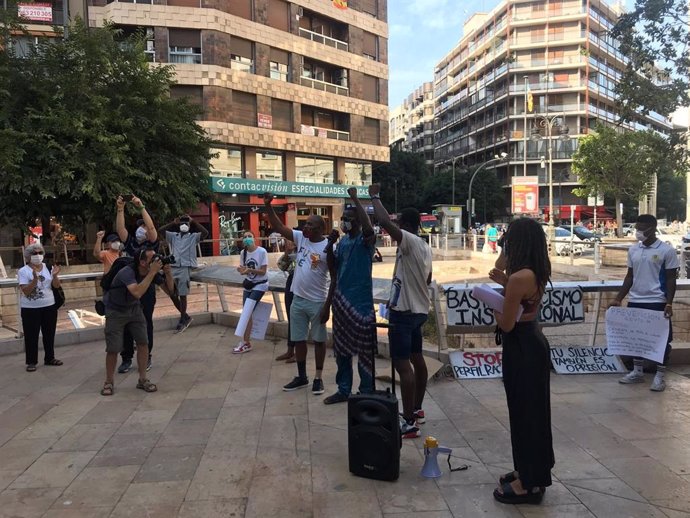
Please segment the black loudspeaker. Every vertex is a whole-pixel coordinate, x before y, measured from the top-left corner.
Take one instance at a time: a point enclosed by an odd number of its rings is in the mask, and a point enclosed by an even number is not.
[[[377,391],[370,394],[363,394],[351,395],[348,401],[348,436],[349,468],[350,472],[357,476],[380,480],[393,481],[398,479],[400,467],[400,459],[401,439],[398,409],[398,401],[395,395],[388,391]]]

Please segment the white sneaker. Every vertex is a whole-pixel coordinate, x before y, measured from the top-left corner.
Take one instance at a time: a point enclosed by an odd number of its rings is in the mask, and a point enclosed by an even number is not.
[[[619,383],[624,384],[629,384],[644,383],[644,374],[636,372],[637,371],[633,370],[623,377],[619,379]]]
[[[240,354],[245,353],[251,351],[252,347],[250,343],[241,341],[234,349],[233,347],[233,354]]]
[[[650,388],[651,391],[659,392],[663,392],[666,388],[666,384],[664,379],[657,376],[655,376]]]

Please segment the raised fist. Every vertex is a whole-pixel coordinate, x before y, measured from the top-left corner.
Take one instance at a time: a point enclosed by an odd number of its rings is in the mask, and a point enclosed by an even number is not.
[[[269,192],[265,192],[263,195],[264,203],[266,206],[270,205],[274,198],[273,194]]]
[[[369,185],[368,190],[369,195],[372,196],[379,196],[380,194],[380,184],[376,183]]]

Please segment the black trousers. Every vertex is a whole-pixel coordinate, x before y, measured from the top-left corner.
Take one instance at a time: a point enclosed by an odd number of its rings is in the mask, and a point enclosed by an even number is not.
[[[549,344],[535,321],[518,323],[510,333],[502,333],[503,353],[503,377],[509,413],[511,440],[514,468],[519,474],[524,489],[552,485],[551,472],[555,462],[552,441],[550,398],[550,370],[551,366]]]
[[[290,310],[292,302],[294,296],[291,290],[291,286],[293,279],[294,273],[290,273],[286,281],[285,294],[285,305],[287,313],[288,323],[288,347],[294,347],[294,342],[290,338]]]
[[[44,363],[50,362],[55,358],[54,351],[54,343],[58,312],[57,308],[53,305],[41,308],[22,308],[21,311],[22,324],[25,342],[26,365],[36,365],[38,362],[38,346],[39,332],[42,334],[44,351]]]
[[[655,311],[664,311],[665,309],[666,303],[663,302],[659,303],[641,303],[629,302],[627,307],[632,308],[637,308],[650,310]],[[667,341],[667,344],[664,355],[663,363],[657,365],[666,365],[670,356],[671,348],[672,350],[671,343],[673,340],[673,333],[672,324],[673,323],[669,322],[669,333]],[[644,360],[644,358],[633,358],[638,359]]]
[[[156,300],[155,293],[152,298],[147,292],[140,300],[142,310],[146,320],[147,325],[148,345],[149,354],[150,356],[153,348],[153,316]],[[134,341],[132,336],[125,330],[123,345],[123,349],[121,355],[123,361],[132,361],[134,354]]]

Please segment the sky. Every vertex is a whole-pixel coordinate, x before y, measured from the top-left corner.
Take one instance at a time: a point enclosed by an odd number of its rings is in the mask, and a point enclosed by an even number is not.
[[[404,98],[425,81],[432,81],[434,67],[458,42],[462,35],[462,25],[469,16],[476,12],[489,11],[498,4],[498,0],[388,0],[389,42],[389,104],[391,108],[401,104]]]

